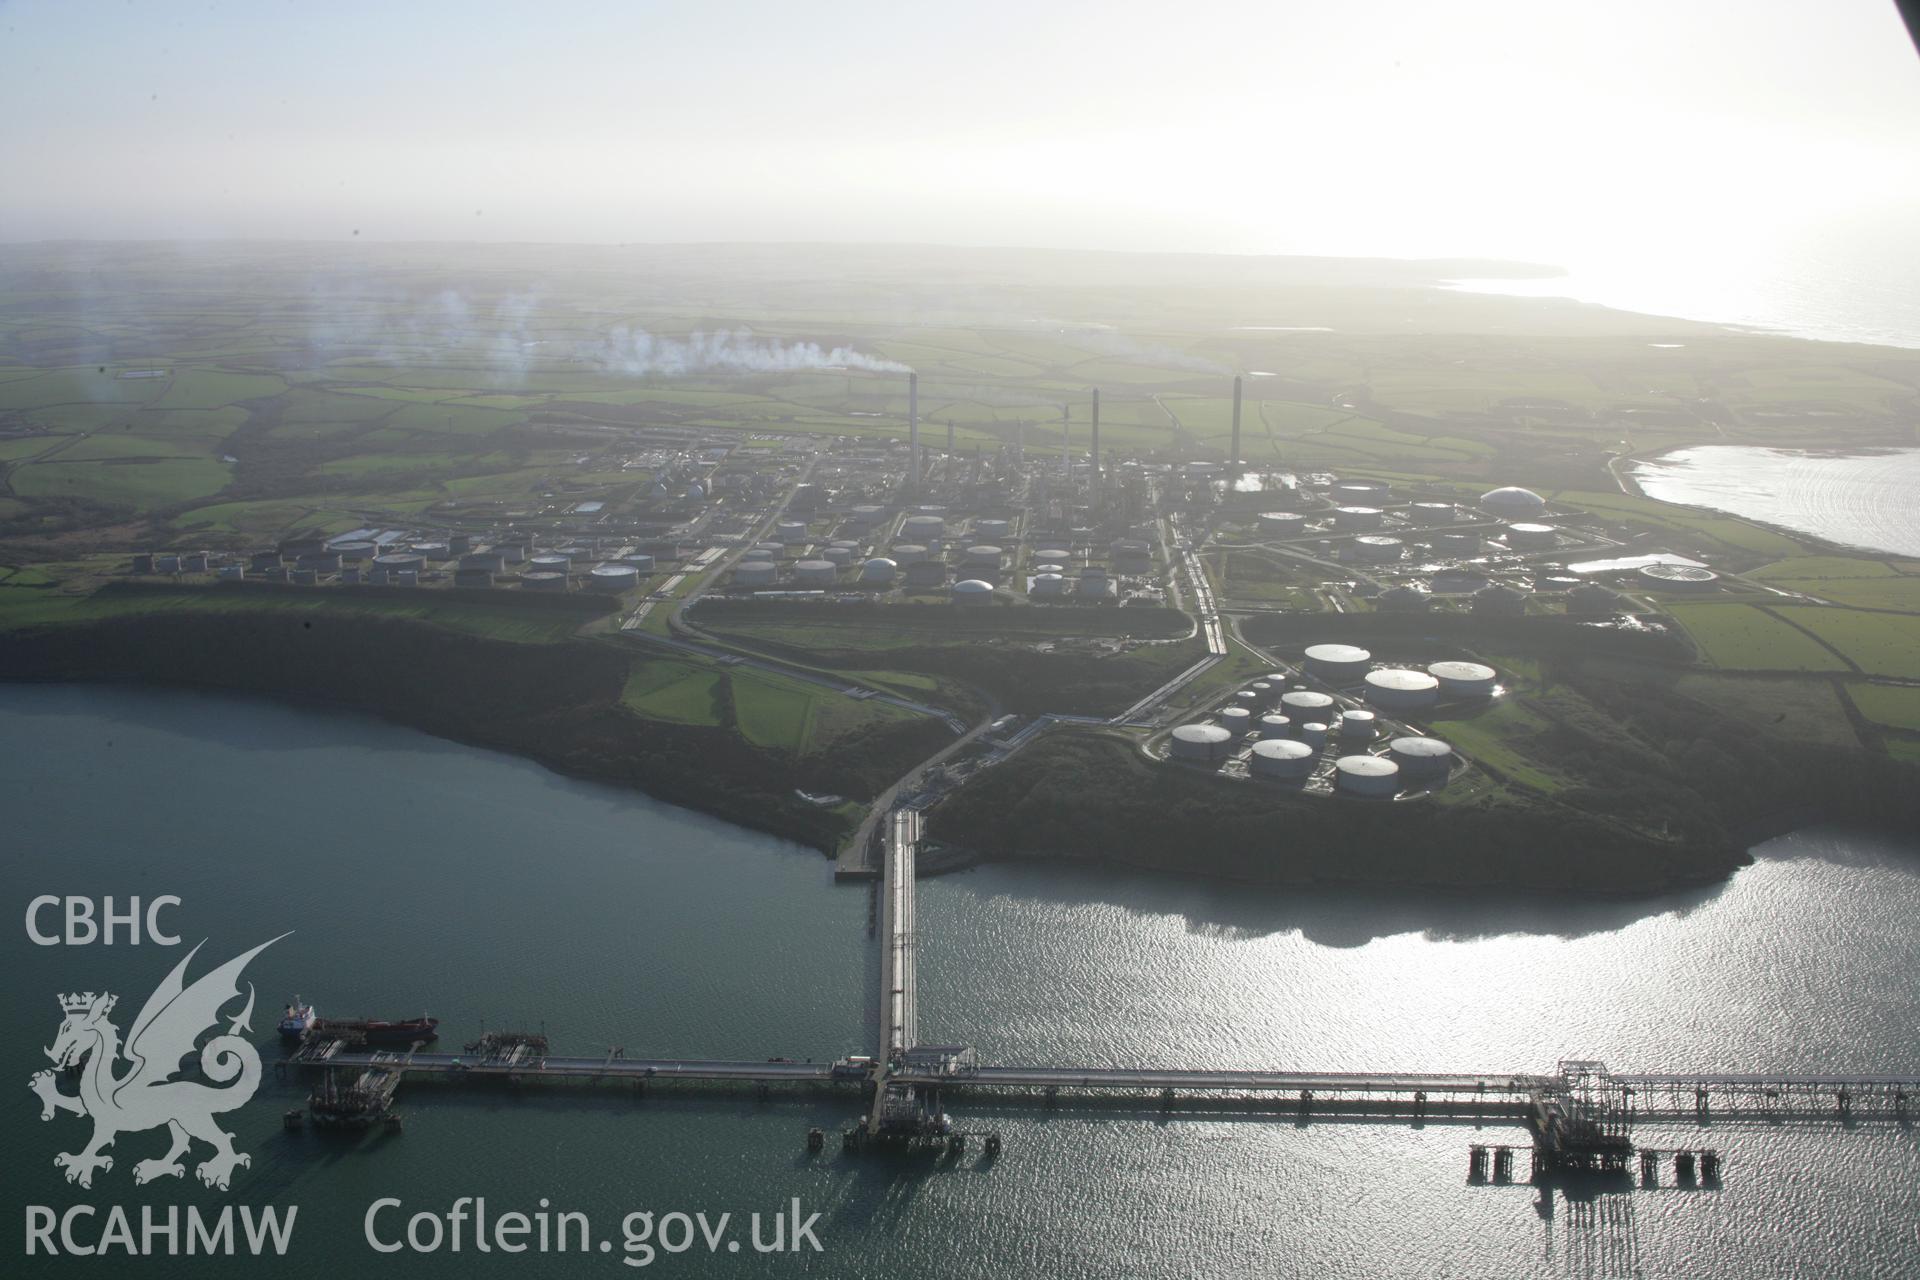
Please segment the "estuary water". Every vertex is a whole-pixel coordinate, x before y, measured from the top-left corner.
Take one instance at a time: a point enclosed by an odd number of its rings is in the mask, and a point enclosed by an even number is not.
[[[559,1051],[820,1059],[866,1048],[876,967],[864,888],[836,887],[819,855],[712,819],[368,719],[188,693],[114,687],[0,686],[0,811],[5,813],[7,1071],[15,1082],[1,1187],[19,1259],[24,1205],[298,1205],[293,1250],[272,1262],[151,1257],[133,1263],[31,1259],[8,1274],[575,1276],[630,1274],[626,1253],[383,1255],[363,1242],[362,1216],[381,1196],[442,1213],[459,1196],[486,1196],[490,1212],[580,1209],[613,1242],[629,1210],[770,1213],[797,1198],[818,1220],[822,1254],[661,1253],[652,1267],[692,1275],[1185,1277],[1910,1276],[1920,1271],[1920,1134],[1889,1124],[1642,1128],[1642,1141],[1717,1146],[1727,1159],[1723,1188],[1578,1195],[1465,1183],[1467,1144],[1523,1140],[1507,1126],[1037,1109],[954,1100],[958,1119],[1006,1136],[998,1161],[806,1155],[803,1131],[849,1124],[856,1104],[836,1095],[509,1093],[419,1086],[402,1093],[403,1135],[285,1134],[278,1118],[304,1091],[269,1074],[254,1102],[223,1117],[253,1161],[224,1197],[190,1180],[134,1187],[131,1164],[162,1150],[159,1133],[125,1134],[90,1192],[64,1184],[51,1160],[84,1140],[75,1116],[42,1123],[26,1084],[60,1020],[57,992],[113,989],[123,1030],[182,948],[32,946],[19,923],[34,894],[180,896],[164,922],[203,950],[195,972],[292,928],[252,964],[258,1040],[295,990],[332,1014],[436,1014],[454,1046],[486,1025],[544,1025]],[[971,1042],[987,1060],[1530,1071],[1593,1056],[1622,1069],[1908,1069],[1920,1061],[1920,847],[1825,829],[1773,840],[1727,885],[1650,901],[1565,903],[1354,892],[1262,892],[1082,867],[990,867],[926,882],[919,893],[922,1038]]]
[[[1754,446],[1708,445],[1675,450],[1635,464],[1631,474],[1647,495],[1668,502],[1711,508],[1872,551],[1920,558],[1920,449],[1900,448],[1841,454]]]

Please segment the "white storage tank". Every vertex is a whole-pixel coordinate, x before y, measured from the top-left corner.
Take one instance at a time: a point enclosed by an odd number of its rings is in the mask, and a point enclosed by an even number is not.
[[[1409,782],[1423,782],[1445,777],[1449,771],[1452,750],[1449,744],[1439,739],[1425,736],[1404,736],[1392,739],[1389,744],[1389,758],[1399,767],[1401,778]]]
[[[783,557],[787,551],[784,542],[774,541],[764,541],[755,544],[752,548],[753,555],[757,558],[776,560]]]
[[[1277,697],[1279,691],[1277,687],[1270,682],[1263,680],[1257,680],[1248,686],[1246,691],[1252,694],[1257,704],[1263,708],[1271,706]]]
[[[945,519],[940,515],[914,515],[906,518],[903,523],[902,532],[913,540],[920,542],[929,542],[945,537]]]
[[[1057,597],[1065,594],[1066,580],[1058,571],[1037,574],[1030,582],[1030,594],[1036,596]]]
[[[969,567],[992,569],[996,570],[1000,567],[1003,554],[1001,546],[990,544],[977,544],[966,548],[964,554],[966,563]]]
[[[1431,605],[1431,597],[1426,590],[1415,584],[1401,584],[1381,592],[1375,599],[1375,607],[1378,611],[1388,613],[1417,613],[1427,611]]]
[[[991,539],[1004,537],[1010,527],[1009,521],[1005,519],[993,518],[975,520],[972,525],[974,532],[985,538]]]
[[[1480,506],[1493,515],[1512,518],[1524,518],[1544,512],[1546,504],[1544,499],[1535,492],[1520,487],[1503,487],[1481,494]]]
[[[375,566],[390,574],[403,571],[417,572],[425,567],[425,562],[420,555],[412,553],[388,553],[374,557]]]
[[[587,584],[589,590],[605,593],[618,593],[637,588],[640,576],[632,566],[618,563],[606,563],[595,567],[589,572]]]
[[[1385,668],[1370,672],[1364,679],[1366,699],[1377,708],[1391,712],[1415,711],[1433,706],[1437,698],[1439,685],[1436,678],[1424,672],[1400,668]]]
[[[1096,577],[1082,577],[1079,581],[1076,594],[1087,599],[1111,599],[1117,596],[1116,583],[1104,575]]]
[[[1280,711],[1298,724],[1314,721],[1325,722],[1331,719],[1335,712],[1334,700],[1326,694],[1310,690],[1295,690],[1283,694],[1280,701]]]
[[[821,553],[821,559],[838,568],[849,566],[854,558],[854,550],[844,547],[830,546]]]
[[[350,541],[332,545],[332,549],[345,563],[360,563],[374,556],[378,549],[376,544],[370,541]]]
[[[479,568],[461,568],[454,570],[453,581],[456,588],[491,588],[494,584],[494,573],[490,570]]]
[[[1351,743],[1362,743],[1371,742],[1377,731],[1376,716],[1374,712],[1364,709],[1349,709],[1343,713],[1339,726],[1339,735],[1343,741]]]
[[[732,582],[744,586],[769,586],[775,581],[777,569],[773,562],[765,560],[745,560],[738,565],[733,574]]]
[[[1258,528],[1261,533],[1285,538],[1302,536],[1306,528],[1306,517],[1302,513],[1281,511],[1260,513],[1257,518]]]
[[[1494,691],[1497,673],[1493,667],[1474,662],[1449,660],[1433,663],[1426,670],[1436,679],[1443,694],[1459,697],[1486,697]]]
[[[556,573],[564,577],[571,571],[572,563],[569,558],[560,555],[544,554],[533,556],[529,562],[529,570],[533,573],[552,574]],[[375,565],[382,565],[388,558],[376,556]]]
[[[794,567],[794,580],[798,586],[813,588],[831,587],[836,580],[837,568],[832,562],[822,559],[810,559],[797,562]]]
[[[1370,529],[1379,527],[1384,517],[1381,509],[1365,506],[1342,506],[1336,508],[1334,514],[1334,525],[1336,529],[1349,530]]]
[[[1292,722],[1289,717],[1276,713],[1260,716],[1257,722],[1257,730],[1261,739],[1291,737]]]
[[[1252,715],[1248,709],[1238,706],[1227,706],[1220,711],[1218,716],[1221,726],[1227,729],[1236,739],[1248,732],[1252,721]]]
[[[898,566],[895,560],[883,557],[875,557],[864,561],[861,570],[861,581],[870,585],[892,584],[897,575]]]
[[[1519,522],[1506,525],[1507,545],[1516,550],[1539,550],[1550,549],[1557,544],[1557,531],[1554,526],[1538,523]]]
[[[1330,498],[1339,503],[1377,504],[1387,499],[1392,491],[1387,481],[1360,479],[1339,480],[1330,489]]]
[[[1475,555],[1482,549],[1482,538],[1477,532],[1448,532],[1436,535],[1433,541],[1437,551],[1452,555]]]
[[[1388,563],[1401,559],[1405,552],[1405,545],[1401,539],[1384,535],[1363,535],[1353,539],[1351,545],[1352,554],[1358,560],[1369,563]]]
[[[1064,576],[1065,572],[1065,566],[1057,563],[1036,563],[1033,570],[1037,574],[1050,574]]]
[[[808,531],[805,523],[797,521],[779,521],[775,527],[775,537],[784,544],[806,543]]]
[[[1413,503],[1409,513],[1412,519],[1423,525],[1435,525],[1452,523],[1456,519],[1457,509],[1453,503],[1427,501]]]
[[[443,561],[449,559],[452,553],[448,543],[435,541],[414,543],[411,550],[416,554],[429,561]]]
[[[578,564],[594,559],[596,553],[591,547],[584,545],[572,545],[558,549],[557,554],[567,557],[569,561]]]
[[[1308,646],[1304,651],[1306,672],[1335,686],[1344,686],[1359,680],[1366,672],[1372,661],[1372,654],[1366,649],[1346,644],[1325,643]]]
[[[1071,560],[1071,552],[1064,548],[1049,547],[1036,550],[1033,554],[1035,561],[1046,564],[1064,565]]]
[[[913,565],[931,559],[931,552],[925,544],[915,543],[898,543],[891,548],[891,558],[900,565]]]
[[[1177,759],[1215,761],[1225,756],[1229,750],[1231,737],[1229,731],[1219,725],[1205,724],[1187,724],[1175,728],[1170,735],[1170,755]]]
[[[1335,763],[1335,783],[1337,792],[1348,795],[1377,798],[1391,797],[1397,792],[1399,783],[1399,766],[1392,760],[1369,754],[1341,756]]]
[[[1328,739],[1329,728],[1326,723],[1319,721],[1309,721],[1298,725],[1295,736],[1302,742],[1316,750],[1322,748]]]
[[[955,583],[952,589],[952,600],[957,605],[979,605],[988,603],[992,600],[993,588],[990,583],[977,579],[967,579]]]
[[[1284,738],[1273,738],[1256,742],[1249,751],[1248,768],[1250,776],[1261,778],[1286,779],[1303,779],[1309,776],[1317,764],[1318,754],[1314,747],[1305,742]]]
[[[1692,566],[1655,563],[1640,568],[1637,573],[1643,587],[1669,591],[1705,591],[1715,589],[1719,576],[1710,569]]]

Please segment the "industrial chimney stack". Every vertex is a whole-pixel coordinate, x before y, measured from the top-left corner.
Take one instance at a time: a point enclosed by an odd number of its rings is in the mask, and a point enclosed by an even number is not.
[[[1238,469],[1241,458],[1242,378],[1236,375],[1233,381],[1232,417],[1230,469]]]
[[[1099,435],[1100,413],[1100,393],[1097,387],[1092,390],[1091,419],[1091,445],[1092,477],[1097,485],[1101,474],[1100,440]]]
[[[909,372],[909,434],[910,456],[908,478],[908,489],[917,493],[919,488],[921,472],[918,427],[917,392],[917,372]]]

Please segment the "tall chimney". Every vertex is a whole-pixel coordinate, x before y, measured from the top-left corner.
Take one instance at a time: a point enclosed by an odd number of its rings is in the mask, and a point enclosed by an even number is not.
[[[1242,398],[1242,378],[1236,375],[1233,382],[1232,426],[1230,467],[1238,467],[1241,459],[1241,420]]]
[[[909,372],[909,431],[910,457],[908,479],[908,488],[914,492],[918,491],[920,479],[920,454],[918,430],[917,393],[917,372]]]
[[[1097,387],[1092,390],[1091,423],[1091,448],[1092,476],[1096,484],[1100,478],[1101,468],[1099,429],[1100,415],[1100,393]]]

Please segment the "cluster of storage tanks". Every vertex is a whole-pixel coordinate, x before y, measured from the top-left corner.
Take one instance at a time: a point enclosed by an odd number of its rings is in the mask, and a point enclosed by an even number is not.
[[[1249,778],[1301,782],[1313,776],[1330,744],[1337,750],[1331,779],[1336,793],[1389,798],[1403,790],[1443,783],[1450,771],[1453,753],[1449,743],[1419,734],[1391,738],[1382,754],[1369,751],[1379,730],[1375,712],[1362,708],[1341,709],[1330,695],[1311,690],[1280,692],[1282,676],[1276,673],[1233,696],[1217,715],[1217,722],[1180,725],[1170,733],[1169,754],[1172,759],[1209,763],[1224,761],[1251,735],[1245,762]]]
[[[312,586],[336,578],[343,585],[417,586],[429,573],[447,573],[457,588],[486,588],[496,585],[497,576],[521,568],[520,584],[529,590],[563,591],[578,577],[584,589],[612,593],[633,589],[656,569],[653,555],[632,551],[602,563],[596,549],[580,545],[536,553],[528,536],[520,535],[477,548],[471,535],[458,533],[441,540],[422,541],[292,538],[274,549],[251,553],[244,564],[211,565],[206,553],[171,555],[143,553],[133,558],[134,573],[203,572],[213,567],[222,580],[241,580],[250,574],[265,580]]]

